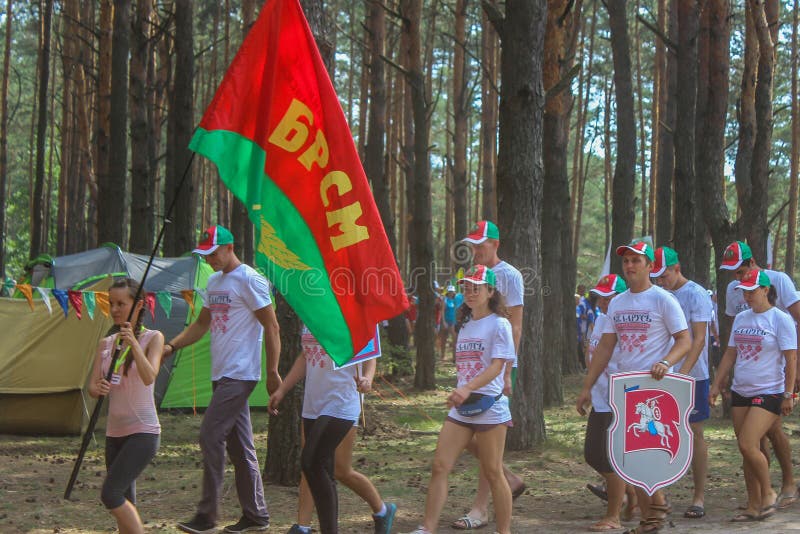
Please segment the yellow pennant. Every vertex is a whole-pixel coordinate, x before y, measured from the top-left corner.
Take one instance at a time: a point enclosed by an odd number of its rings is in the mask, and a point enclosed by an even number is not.
[[[110,308],[108,294],[107,292],[95,292],[95,298],[96,304],[105,317],[108,317],[110,314]]]
[[[32,286],[28,284],[18,284],[16,287],[25,297],[32,311],[34,307],[32,296]]]
[[[195,312],[194,301],[194,291],[189,289],[181,290],[181,294],[189,306],[190,308],[191,316],[193,317]]]

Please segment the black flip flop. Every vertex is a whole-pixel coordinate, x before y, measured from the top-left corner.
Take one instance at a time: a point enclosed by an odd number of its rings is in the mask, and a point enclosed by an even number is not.
[[[590,484],[586,484],[586,488],[592,493],[599,498],[604,501],[608,501],[608,497],[607,490],[603,486],[599,485]]]

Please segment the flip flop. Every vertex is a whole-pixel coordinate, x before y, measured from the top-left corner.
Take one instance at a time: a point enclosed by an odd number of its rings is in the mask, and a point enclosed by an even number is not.
[[[616,525],[610,521],[606,520],[601,520],[587,528],[591,532],[604,532],[611,531],[620,530],[623,528],[620,523]]]
[[[783,509],[788,507],[796,502],[800,499],[800,491],[796,490],[793,495],[788,495],[780,494],[777,500],[778,508]]]
[[[763,520],[768,518],[776,514],[778,508],[777,503],[773,503],[773,504],[766,507],[762,509],[760,514],[758,516],[758,520]]]
[[[731,522],[741,523],[744,522],[752,522],[759,521],[762,519],[760,515],[753,514],[748,512],[745,512],[738,514],[731,519]]]
[[[523,483],[517,488],[512,492],[512,501],[515,500],[525,492],[527,488],[527,486]]]
[[[458,530],[471,530],[478,529],[484,527],[488,525],[488,521],[485,521],[479,518],[475,518],[465,515],[462,517],[457,519],[451,524],[451,528]]]
[[[684,513],[684,517],[689,518],[698,519],[704,517],[705,515],[704,507],[700,505],[690,505]]]

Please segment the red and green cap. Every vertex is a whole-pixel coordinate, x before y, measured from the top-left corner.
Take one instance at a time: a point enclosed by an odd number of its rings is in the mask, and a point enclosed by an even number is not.
[[[652,278],[656,278],[662,275],[665,271],[667,267],[678,264],[679,262],[677,251],[669,247],[663,246],[656,249],[654,253],[655,259],[653,269],[649,276]]]
[[[656,260],[655,259],[653,248],[643,241],[639,241],[631,244],[620,246],[616,249],[616,255],[623,256],[627,250],[629,250],[637,254],[646,256],[651,262]]]
[[[741,289],[746,291],[750,291],[758,288],[759,287],[770,287],[771,283],[767,275],[762,270],[756,269],[751,269],[734,288]]]
[[[462,240],[474,244],[479,244],[489,239],[499,240],[499,231],[496,225],[490,221],[483,220],[476,223],[468,235]]]
[[[736,270],[744,261],[752,258],[752,252],[749,246],[745,243],[741,241],[735,241],[726,248],[723,254],[723,260],[720,269],[723,270]]]
[[[212,253],[221,245],[234,244],[234,239],[232,233],[227,229],[220,225],[214,225],[216,226],[209,227],[203,234],[199,243],[193,252],[202,255],[207,255]]]
[[[474,284],[486,284],[492,287],[496,287],[496,276],[493,270],[483,265],[478,264],[469,269],[463,277],[459,279],[459,283],[470,282]]]
[[[604,297],[611,296],[625,291],[628,289],[624,280],[615,274],[610,274],[604,276],[600,279],[595,287],[589,291]]]

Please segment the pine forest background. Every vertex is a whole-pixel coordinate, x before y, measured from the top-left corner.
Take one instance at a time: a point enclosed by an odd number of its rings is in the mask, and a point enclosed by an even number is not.
[[[685,274],[707,287],[725,287],[715,274],[722,249],[734,239],[748,240],[760,265],[766,265],[767,235],[771,235],[773,268],[796,273],[798,143],[798,0],[302,0],[350,125],[402,273],[411,279],[420,297],[420,322],[430,318],[432,280],[444,281],[469,260],[456,244],[476,219],[497,220],[502,231],[501,256],[524,270],[528,290],[519,371],[537,384],[521,393],[519,410],[563,401],[560,375],[576,371],[573,292],[576,284],[594,285],[609,247],[646,234],[679,250]],[[4,1],[0,21],[4,55],[0,92],[0,274],[19,279],[27,262],[39,254],[64,255],[111,242],[134,252],[149,253],[191,156],[187,146],[196,125],[261,5],[253,0],[46,0]],[[182,189],[160,253],[171,257],[189,252],[202,229],[218,221],[242,237],[241,257],[252,260],[252,232],[241,206],[223,188],[212,165],[198,156],[189,167],[189,187]],[[417,326],[415,385],[433,388],[433,327]],[[532,408],[510,435],[510,447],[522,447],[545,437],[540,408]]]

